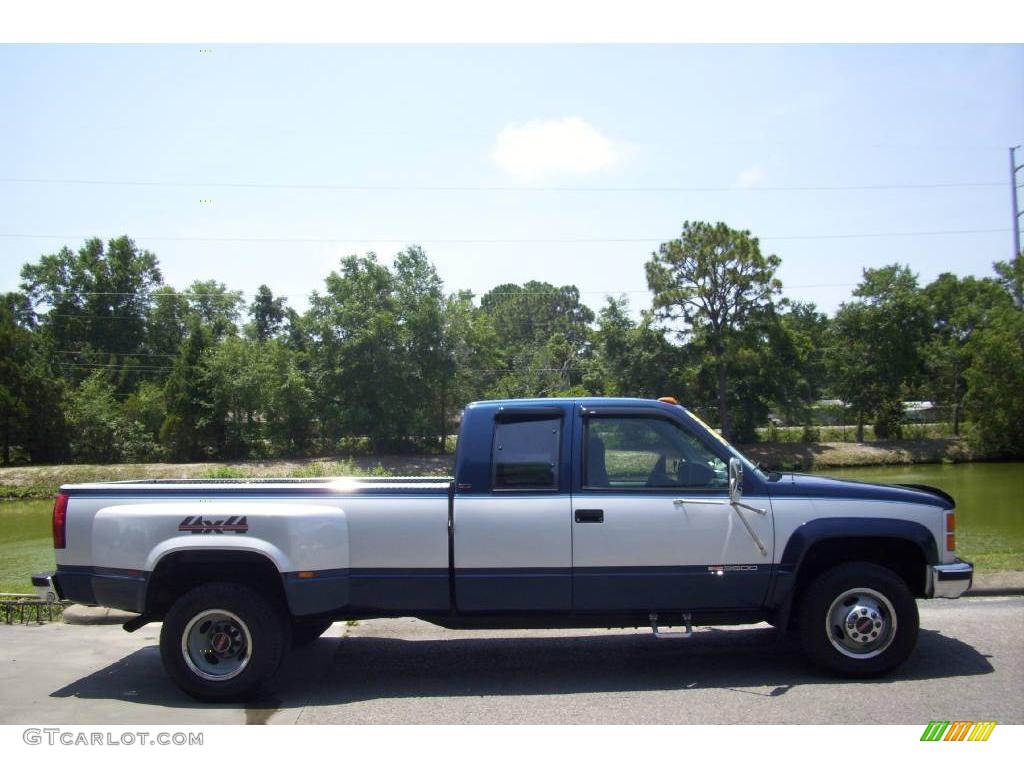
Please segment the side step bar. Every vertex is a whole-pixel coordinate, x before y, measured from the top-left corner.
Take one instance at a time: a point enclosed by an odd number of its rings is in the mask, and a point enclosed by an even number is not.
[[[687,613],[682,613],[682,619],[686,628],[684,632],[664,632],[660,631],[658,622],[659,618],[659,613],[650,613],[649,618],[652,630],[655,637],[660,639],[679,638],[690,638],[694,635],[691,619],[691,614]]]

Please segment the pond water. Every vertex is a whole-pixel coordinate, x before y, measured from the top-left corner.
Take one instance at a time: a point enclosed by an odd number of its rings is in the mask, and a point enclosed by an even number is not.
[[[987,549],[996,544],[1001,549],[1008,547],[1016,551],[1024,551],[1024,462],[980,463],[890,466],[880,467],[834,468],[814,473],[826,476],[887,484],[908,483],[926,484],[938,487],[950,494],[956,501],[958,531],[976,543],[988,542]]]
[[[957,519],[961,550],[993,552],[1024,552],[1024,462],[844,468],[824,470],[815,474],[883,483],[918,483],[936,486],[951,494],[957,502]],[[26,501],[0,502],[0,591],[30,592],[29,580],[30,573],[54,569],[51,535],[52,500],[32,500]]]

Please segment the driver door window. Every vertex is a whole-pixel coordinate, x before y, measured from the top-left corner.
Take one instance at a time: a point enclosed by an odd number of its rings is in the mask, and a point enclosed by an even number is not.
[[[724,489],[728,487],[727,465],[694,435],[673,422],[664,419],[640,417],[591,416],[586,422],[583,487],[597,489]]]

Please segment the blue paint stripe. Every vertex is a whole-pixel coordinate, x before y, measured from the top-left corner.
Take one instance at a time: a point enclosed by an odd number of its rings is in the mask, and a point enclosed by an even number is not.
[[[720,564],[710,563],[697,565],[651,566],[580,567],[574,568],[573,573],[577,575],[624,576],[660,576],[710,574],[720,569],[729,575],[750,574],[764,575],[776,572],[773,564],[732,564]]]
[[[57,565],[56,573],[62,575],[83,576],[126,579],[144,581],[150,576],[150,572],[137,569],[124,569],[104,567],[84,566],[75,566]]]
[[[727,573],[764,573],[768,572],[789,573],[794,569],[791,564],[782,565],[752,564],[715,564],[648,566],[570,567],[538,568],[455,568],[456,576],[479,577],[520,577],[584,575],[614,575],[619,576],[689,574],[710,572],[717,567],[724,567]],[[351,568],[313,571],[315,575],[307,578],[298,577],[298,572],[285,572],[281,574],[286,579],[304,582],[320,579],[343,578],[408,578],[413,577],[436,578],[447,578],[450,571],[446,568]],[[146,579],[151,573],[136,569],[123,569],[87,566],[75,566],[57,565],[57,573],[117,578]],[[752,567],[757,570],[741,570]]]
[[[522,578],[540,578],[556,576],[566,577],[571,575],[573,569],[567,568],[455,568],[455,577],[478,578],[507,578],[511,577]]]

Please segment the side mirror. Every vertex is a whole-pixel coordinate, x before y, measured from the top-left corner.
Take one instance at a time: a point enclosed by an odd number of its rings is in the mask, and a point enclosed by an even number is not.
[[[737,504],[740,502],[743,492],[743,466],[739,459],[732,457],[729,462],[728,480],[729,484],[729,495],[730,503]]]

